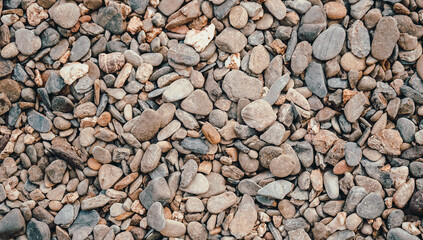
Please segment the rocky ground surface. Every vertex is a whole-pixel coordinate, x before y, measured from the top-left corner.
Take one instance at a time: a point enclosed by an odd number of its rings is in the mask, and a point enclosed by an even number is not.
[[[2,0],[0,7],[0,239],[57,240],[208,239],[289,240],[326,239],[335,240],[360,239],[416,240],[422,238],[423,193],[423,59],[420,39],[423,35],[423,0],[348,0],[342,1],[298,0],[291,1],[271,0],[124,0]]]

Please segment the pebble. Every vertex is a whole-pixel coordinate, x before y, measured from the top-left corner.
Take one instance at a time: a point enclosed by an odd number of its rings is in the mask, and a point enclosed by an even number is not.
[[[213,196],[208,200],[207,205],[207,210],[211,213],[217,214],[222,212],[234,205],[237,201],[237,196],[232,192],[226,192],[216,196]]]
[[[119,34],[123,33],[124,25],[122,14],[116,5],[113,5],[101,8],[98,12],[97,20],[95,22],[102,27],[114,34]]]
[[[187,232],[191,239],[196,240],[207,239],[207,235],[208,236],[207,230],[201,223],[197,222],[189,222],[187,228]]]
[[[236,212],[235,213],[234,217],[230,223],[229,228],[231,234],[237,238],[242,238],[251,232],[257,219],[257,212],[255,207],[254,200],[248,195],[243,195],[243,196]]]
[[[359,92],[350,99],[345,106],[344,109],[345,118],[351,123],[357,121],[358,119],[361,115],[364,110],[365,105],[368,100],[367,99],[363,93],[364,92]]]
[[[59,1],[51,7],[48,12],[51,19],[57,24],[61,27],[66,29],[71,28],[77,23],[80,16],[80,11],[78,7],[75,3],[71,2]]]
[[[156,202],[152,204],[147,213],[147,224],[152,228],[157,231],[162,231],[165,227],[166,221],[163,207],[161,203],[160,202]]]
[[[55,217],[54,219],[54,223],[57,225],[67,225],[72,223],[72,222],[75,218],[75,212],[74,208],[71,204],[67,204],[61,209]]]
[[[290,192],[293,190],[293,184],[285,180],[279,180],[268,184],[258,191],[258,195],[281,200]]]
[[[268,67],[270,61],[270,57],[266,49],[263,45],[259,45],[255,47],[254,47],[251,53],[249,60],[249,68],[253,73],[258,74],[259,74]]]
[[[26,226],[25,224],[25,220],[20,210],[15,208],[15,209],[10,210],[0,221],[0,235],[4,238],[14,238],[25,233]]]
[[[194,90],[192,93],[181,102],[181,108],[186,111],[193,114],[200,115],[208,115],[213,109],[213,103],[210,99],[205,91],[201,90]]]
[[[16,44],[16,46],[20,53],[24,55],[31,55],[37,52],[41,47],[41,41],[40,37],[36,36],[32,31],[25,29],[20,29],[15,32]]]
[[[186,232],[186,227],[183,223],[173,220],[166,219],[165,224],[165,228],[159,232],[161,234],[166,237],[179,237],[185,234]]]
[[[216,46],[221,50],[230,53],[237,53],[241,51],[245,46],[247,43],[247,38],[239,31],[233,28],[226,28],[216,37],[215,42]]]
[[[338,198],[339,194],[339,187],[338,180],[338,176],[336,175],[332,172],[329,171],[325,173],[323,177],[324,177],[324,185],[329,198],[334,199]]]
[[[6,94],[2,93],[0,93],[0,115],[4,115],[3,114],[8,112],[9,111],[11,107],[11,103],[9,99]]]
[[[239,99],[246,98],[252,100],[256,100],[260,98],[261,94],[261,90],[263,86],[262,82],[256,78],[250,76],[241,71],[237,70],[233,70],[226,74],[224,80],[223,78],[222,87],[223,91],[227,94],[228,98],[233,101],[239,101]]]
[[[311,92],[321,98],[325,97],[328,94],[325,82],[326,81],[324,73],[321,64],[315,62],[311,62],[306,69],[305,80],[306,83]]]
[[[183,99],[187,98],[194,90],[194,88],[190,81],[187,79],[183,78],[178,80],[177,80],[169,85],[165,90],[162,95],[163,96],[163,100],[167,102],[174,102]]]
[[[387,239],[390,240],[398,239],[411,240],[415,240],[420,239],[416,236],[414,236],[409,233],[406,231],[400,228],[394,228],[390,230],[389,230],[387,235]]]
[[[273,175],[277,177],[282,178],[289,176],[294,169],[295,163],[293,159],[288,155],[281,155],[271,160],[269,167],[270,170]]]
[[[90,210],[88,211],[80,211],[71,226],[69,227],[68,231],[70,236],[74,236],[71,238],[74,239],[82,240],[88,237],[91,233],[99,221],[100,217],[96,210]]]
[[[157,166],[160,160],[161,155],[161,151],[160,147],[156,144],[153,144],[148,147],[143,156],[141,162],[141,170],[143,173],[147,173],[153,171]]]
[[[260,99],[255,101],[254,101],[249,104],[242,109],[241,114],[242,118],[246,123],[250,127],[255,129],[258,131],[262,131],[271,125],[275,121],[277,117],[272,108],[270,104],[264,100]]]
[[[76,80],[84,76],[88,73],[89,69],[89,67],[87,64],[83,64],[75,62],[76,63],[69,63],[64,66],[60,71],[60,75],[63,79],[65,84],[69,85],[73,84]]]
[[[285,18],[286,14],[286,7],[284,3],[280,0],[269,0],[263,3],[266,3],[264,4],[269,11],[276,19],[281,20]]]
[[[77,61],[81,59],[87,54],[90,49],[91,43],[90,44],[90,40],[87,36],[83,36],[79,38],[78,39],[73,45],[69,59],[71,61]]]
[[[307,41],[303,41],[299,43],[298,43],[293,53],[291,60],[291,66],[292,70],[295,75],[299,75],[303,73],[306,69],[310,63],[312,58],[312,47]]]
[[[360,0],[351,5],[351,12],[350,10],[351,17],[358,20],[363,18],[363,16],[367,13],[374,3],[374,1],[372,0]]]
[[[84,199],[81,203],[81,209],[84,210],[90,210],[98,208],[103,207],[110,202],[111,199],[107,196],[103,194],[100,194],[96,196],[88,199]],[[73,211],[73,208],[72,209]]]
[[[384,202],[382,198],[378,193],[372,192],[362,199],[360,203],[357,206],[357,214],[361,217],[365,219],[374,219],[380,216],[385,208],[385,206]]]
[[[401,118],[397,120],[397,127],[400,134],[404,142],[413,142],[415,133],[415,127],[414,123],[410,120],[406,118]]]
[[[181,142],[181,146],[186,149],[191,151],[195,153],[202,154],[207,154],[209,151],[209,147],[203,140],[196,138],[187,137]]]
[[[392,53],[396,43],[400,37],[400,33],[398,29],[396,20],[392,17],[382,17],[376,26],[375,32],[372,43],[371,48],[371,53],[373,57],[379,60],[383,60],[389,58]],[[362,0],[360,1],[366,1]],[[373,5],[373,1],[372,2]]]
[[[165,204],[170,201],[171,194],[170,189],[166,181],[163,177],[159,177],[159,178],[152,179],[147,186],[139,195],[139,199],[142,205],[143,206],[147,209],[149,209],[154,202],[159,202],[163,204]]]
[[[345,6],[341,3],[337,2],[329,2],[324,5],[324,9],[329,19],[337,20],[340,19],[344,18],[347,14],[347,10]]]
[[[198,64],[200,60],[200,57],[198,53],[191,47],[184,44],[176,44],[169,49],[168,54],[169,61],[179,64],[190,66],[194,66]]]
[[[348,40],[351,46],[351,51],[356,57],[361,58],[367,57],[370,53],[371,47],[370,42],[371,44],[370,37],[368,31],[361,20],[358,20],[354,22],[354,23],[348,30]]]
[[[340,53],[342,49],[346,36],[345,30],[339,25],[334,24],[330,26],[327,30],[323,31],[315,40],[312,46],[313,52],[313,56],[318,59],[323,61],[332,59]]]
[[[146,141],[152,139],[159,130],[160,126],[160,115],[155,111],[151,109],[146,109],[140,116],[138,120],[136,120],[135,124],[132,128],[130,132],[140,141]]]
[[[46,117],[40,113],[35,111],[31,111],[28,115],[28,122],[33,129],[41,133],[45,133],[50,131],[52,127],[52,122]]]
[[[41,221],[39,221],[35,219],[31,219],[27,225],[26,234],[26,235],[29,240],[33,239],[48,240],[51,238],[50,230],[47,224]]]
[[[100,167],[100,168],[98,173],[100,186],[104,190],[111,188],[120,178],[123,174],[123,173],[122,169],[113,165],[109,164],[105,164]]]
[[[385,129],[372,136],[368,139],[368,146],[378,151],[383,154],[392,155],[400,155],[401,151],[400,148],[403,141],[398,131],[391,129]]]
[[[201,173],[197,173],[191,182],[186,188],[180,187],[180,191],[181,190],[185,192],[197,195],[203,194],[207,192],[209,188],[209,182],[206,177],[202,174]]]
[[[362,151],[360,147],[357,143],[353,142],[347,142],[345,145],[345,157],[346,163],[350,166],[354,166],[352,167],[359,165],[360,162],[362,158]]]

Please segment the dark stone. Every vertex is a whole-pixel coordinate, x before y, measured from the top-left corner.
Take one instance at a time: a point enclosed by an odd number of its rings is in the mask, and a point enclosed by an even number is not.
[[[128,4],[131,8],[134,11],[138,14],[144,14],[145,11],[148,5],[149,1],[150,0],[127,0]]]
[[[52,72],[49,76],[48,81],[47,79],[46,85],[45,87],[48,93],[58,94],[66,85],[64,82],[64,79],[59,75],[54,72]]]
[[[149,209],[154,202],[159,202],[163,205],[168,203],[170,201],[171,195],[170,189],[165,179],[161,177],[160,177],[150,181],[146,188],[139,194],[139,199],[142,205],[147,209]]]
[[[90,39],[86,36],[81,36],[74,44],[72,48],[71,53],[69,59],[71,61],[77,61],[83,58],[89,51],[91,44]]]
[[[23,68],[21,64],[17,63],[14,68],[13,71],[12,79],[19,81],[24,83],[25,82],[29,79],[29,77],[27,73],[24,68]]]
[[[8,125],[10,126],[14,126],[18,118],[21,113],[21,109],[17,103],[14,104],[13,103],[10,109],[9,108],[8,119]]]
[[[191,151],[195,153],[202,154],[207,154],[209,150],[209,146],[202,140],[198,138],[194,138],[188,137],[181,142],[182,147]]]
[[[402,151],[401,158],[403,158],[409,160],[411,160],[423,157],[423,146],[421,146],[417,145],[417,146],[412,147],[408,149],[403,152]]]
[[[423,190],[419,190],[412,195],[410,202],[409,209],[412,213],[413,215],[422,216],[423,216]]]
[[[50,230],[47,224],[43,222],[39,221],[35,219],[31,219],[27,226],[26,233],[28,240],[49,240],[51,239],[51,235]]]
[[[48,28],[42,32],[40,36],[41,38],[41,42],[42,48],[45,48],[54,46],[59,43],[60,39],[60,35],[58,31],[53,28]]]
[[[122,34],[124,31],[124,25],[121,12],[120,12],[118,8],[114,6],[109,6],[102,8],[99,10],[96,22],[98,24],[107,30],[114,34]],[[135,0],[133,0],[133,2],[138,2]],[[134,9],[134,7],[131,8]]]
[[[51,109],[51,103],[46,88],[37,88],[37,92],[43,104],[49,109]]]
[[[3,239],[7,239],[14,238],[25,233],[25,221],[20,210],[18,209],[13,209],[1,219],[0,220],[0,238]]]
[[[57,96],[52,99],[52,107],[53,111],[65,112],[69,112],[73,111],[74,107],[74,105],[72,101],[68,98],[64,96]]]
[[[328,94],[325,81],[325,76],[321,64],[315,62],[311,62],[307,68],[306,72],[305,81],[307,85],[307,86],[310,90],[312,92],[316,95],[321,98],[323,98]]]
[[[28,115],[28,124],[37,131],[43,133],[48,132],[51,130],[52,124],[51,120],[46,117],[40,113],[34,110],[31,110]]]
[[[397,227],[401,227],[402,224],[404,220],[405,215],[403,211],[399,209],[394,209],[389,215],[387,219],[387,225],[388,229],[396,228]]]
[[[213,10],[214,16],[219,20],[221,20],[227,16],[233,6],[235,5],[237,1],[235,0],[226,0],[226,1],[219,5],[214,5]]]
[[[77,217],[68,230],[69,234],[74,237],[71,239],[80,239],[82,240],[88,237],[91,233],[96,225],[97,225],[100,219],[100,216],[96,210],[92,210],[88,211],[80,211]]]

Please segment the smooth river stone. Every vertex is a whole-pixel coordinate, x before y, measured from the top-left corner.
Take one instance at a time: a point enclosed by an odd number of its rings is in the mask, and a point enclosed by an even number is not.
[[[324,31],[317,37],[312,46],[313,50],[313,56],[320,60],[325,61],[332,59],[340,53],[344,44],[345,39],[346,35],[345,31],[339,24],[335,24]]]

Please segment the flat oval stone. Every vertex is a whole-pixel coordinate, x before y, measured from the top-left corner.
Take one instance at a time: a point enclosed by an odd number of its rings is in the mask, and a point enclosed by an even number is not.
[[[208,201],[207,202],[207,210],[211,213],[215,214],[220,213],[224,211],[235,204],[237,200],[237,197],[235,193],[231,192],[224,192],[226,193],[218,194],[220,195],[210,197]]]
[[[67,204],[61,209],[55,217],[54,219],[54,223],[58,225],[65,225],[71,223],[75,217],[74,214],[75,214],[74,209],[74,208],[71,204]]]
[[[409,143],[413,142],[414,139],[415,129],[416,126],[414,124],[410,119],[406,118],[401,118],[397,120],[397,127],[404,142],[408,142]]]
[[[157,166],[160,160],[161,155],[161,151],[160,147],[156,144],[151,144],[147,149],[144,154],[141,161],[141,170],[143,173],[147,173],[153,171]]]
[[[366,97],[363,92],[359,92],[359,93],[353,96],[347,103],[344,108],[344,113],[347,120],[352,123],[358,120],[364,110],[364,107],[367,101],[368,101]]]
[[[161,121],[160,116],[157,112],[151,109],[146,109],[141,115],[137,121],[135,125],[131,130],[131,133],[140,141],[147,141],[153,138],[159,130]]]
[[[385,206],[384,202],[382,198],[378,193],[374,192],[373,192],[364,197],[363,199],[357,206],[357,207],[356,211],[359,216],[365,219],[375,219],[381,215],[385,208]]]
[[[357,143],[353,142],[349,142],[345,144],[345,157],[346,163],[350,166],[356,166],[360,163],[362,156],[362,151],[360,147]]]
[[[321,64],[315,62],[311,62],[308,66],[306,71],[305,80],[306,83],[311,92],[321,98],[324,98],[327,94],[328,93],[325,81],[325,77],[322,66]]]
[[[90,39],[86,36],[81,36],[74,44],[72,48],[71,53],[69,59],[71,61],[77,61],[84,57],[88,52],[90,49],[91,44]]]
[[[33,110],[28,114],[28,124],[37,131],[43,133],[49,132],[51,130],[52,124],[51,120],[46,117],[40,113]]]
[[[362,21],[358,20],[351,25],[351,26],[348,30],[348,39],[350,46],[351,51],[356,57],[361,58],[367,57],[369,54],[371,49],[370,44],[370,37],[369,33],[367,29],[364,25]]]
[[[320,60],[325,61],[332,59],[340,53],[344,44],[345,39],[346,35],[345,31],[339,24],[334,24],[320,34],[313,43],[312,47],[313,49],[313,56]]]
[[[168,56],[169,60],[174,61],[175,63],[189,66],[193,66],[198,64],[200,60],[200,57],[198,53],[191,47],[184,44],[176,44],[170,48],[168,52]]]
[[[313,49],[311,45],[307,41],[303,41],[299,43],[298,43],[292,55],[291,62],[291,68],[293,72],[295,75],[299,75],[304,72],[304,71],[308,66],[312,59],[312,53]]]
[[[202,154],[207,154],[209,150],[209,146],[202,140],[198,138],[194,138],[188,137],[181,142],[182,147],[191,151],[195,153]]]
[[[399,38],[400,37],[400,33],[397,26],[397,21],[392,17],[382,17],[379,21],[376,27],[372,43],[372,47],[371,52],[373,57],[379,60],[383,60],[390,57]]]

